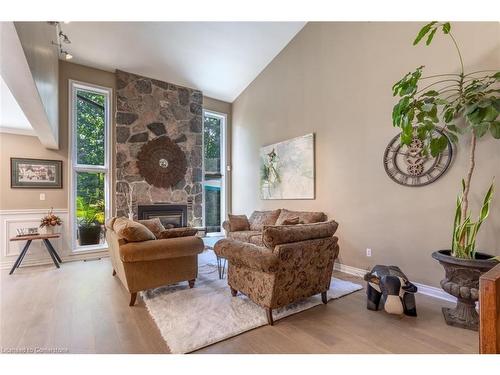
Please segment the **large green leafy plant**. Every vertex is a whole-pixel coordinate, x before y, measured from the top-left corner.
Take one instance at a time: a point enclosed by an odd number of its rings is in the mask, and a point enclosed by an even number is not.
[[[492,183],[487,192],[477,221],[473,223],[469,209],[469,196],[471,181],[475,166],[475,155],[477,139],[489,134],[496,139],[500,139],[500,100],[499,93],[500,71],[485,70],[466,73],[460,49],[456,40],[451,31],[450,23],[433,21],[422,27],[413,43],[415,45],[425,40],[426,45],[430,45],[437,33],[442,33],[450,38],[456,49],[461,67],[459,73],[452,73],[423,76],[424,65],[409,73],[393,85],[393,95],[400,98],[393,109],[392,118],[393,126],[401,129],[401,143],[408,146],[416,135],[424,144],[424,153],[436,157],[446,149],[448,139],[457,144],[461,136],[470,137],[470,163],[466,177],[462,182],[462,191],[458,198],[453,232],[452,255],[462,258],[474,259],[476,252],[476,236],[481,225],[488,216],[494,188]],[[435,136],[437,130],[441,130],[444,135]]]
[[[83,228],[104,224],[104,202],[99,200],[95,203],[91,203],[86,200],[82,197],[77,197],[76,201],[77,205],[76,210],[78,225]]]

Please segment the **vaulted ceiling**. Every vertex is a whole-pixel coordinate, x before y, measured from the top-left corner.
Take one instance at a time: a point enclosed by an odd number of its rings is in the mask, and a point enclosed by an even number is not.
[[[206,96],[231,102],[240,94],[304,26],[305,22],[71,22],[62,26],[72,43],[64,46],[73,56],[73,62],[111,71],[118,69],[202,90]]]

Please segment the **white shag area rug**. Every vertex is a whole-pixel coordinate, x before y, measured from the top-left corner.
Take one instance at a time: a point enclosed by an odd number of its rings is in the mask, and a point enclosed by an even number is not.
[[[207,250],[200,255],[198,277],[194,288],[190,289],[187,282],[153,289],[141,293],[146,306],[172,353],[188,353],[247,331],[268,324],[265,310],[240,293],[236,297],[232,297],[226,279],[219,280],[214,252]],[[279,324],[278,320],[285,317],[322,304],[320,294],[305,300],[273,311],[275,324]],[[335,278],[333,278],[328,294],[329,300],[336,299],[362,289],[361,285]]]

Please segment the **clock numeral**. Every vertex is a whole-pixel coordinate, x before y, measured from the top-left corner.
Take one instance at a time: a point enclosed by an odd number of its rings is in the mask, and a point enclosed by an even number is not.
[[[443,166],[439,164],[437,164],[434,168],[433,170],[437,170],[441,172],[445,171],[444,170],[444,166]]]
[[[402,184],[406,184],[408,180],[408,176],[402,174],[398,179]]]
[[[395,176],[399,174],[400,173],[397,169],[397,168],[393,166],[394,167],[391,167],[388,171],[391,175]]]

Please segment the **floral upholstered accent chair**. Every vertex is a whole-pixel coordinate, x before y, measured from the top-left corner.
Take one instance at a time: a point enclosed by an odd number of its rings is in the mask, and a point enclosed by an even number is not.
[[[233,296],[240,292],[248,296],[252,301],[266,309],[268,324],[273,325],[272,310],[282,307],[317,294],[321,294],[323,303],[327,303],[327,292],[330,286],[334,262],[339,253],[338,238],[333,236],[339,225],[334,221],[286,226],[280,225],[264,227],[262,236],[264,247],[232,239],[219,240],[215,246],[215,251],[218,256],[228,259],[228,283]]]

